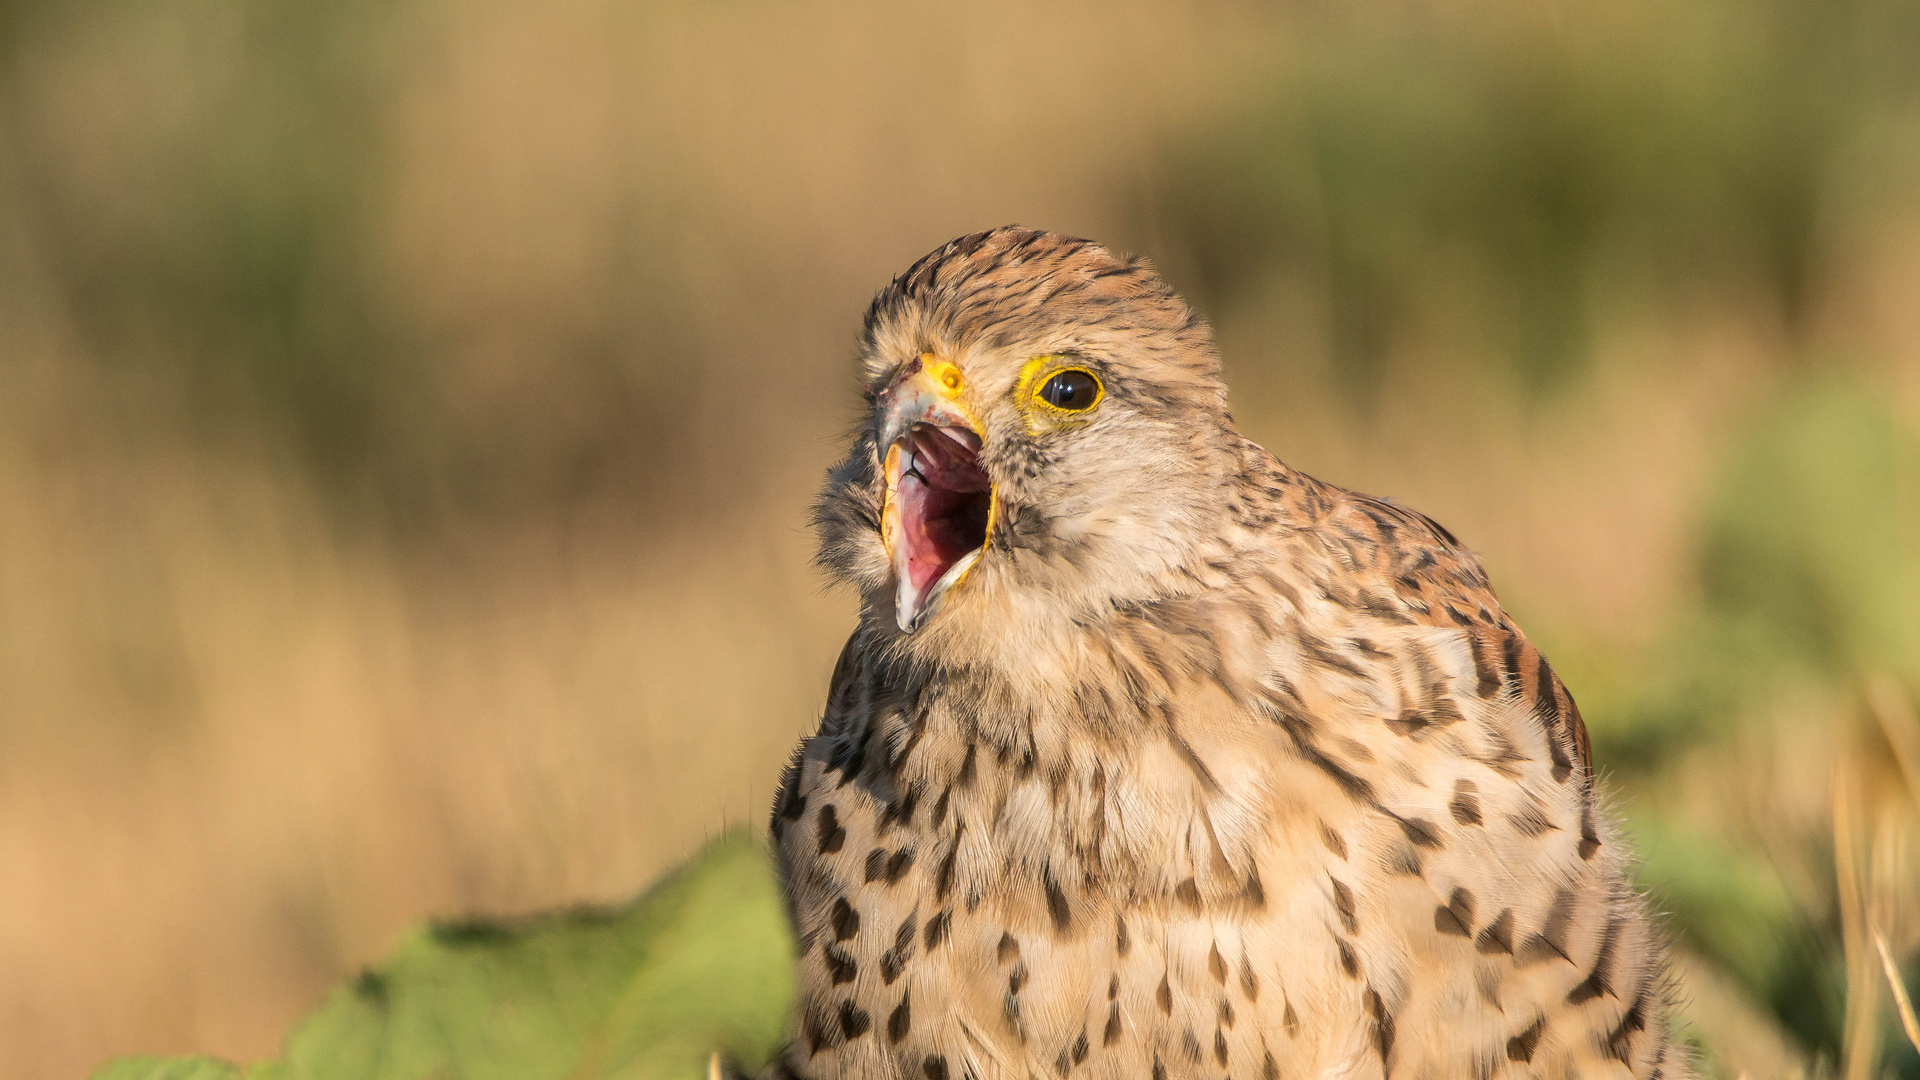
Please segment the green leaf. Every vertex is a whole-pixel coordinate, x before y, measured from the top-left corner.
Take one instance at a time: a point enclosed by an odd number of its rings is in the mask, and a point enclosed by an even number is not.
[[[340,989],[289,1038],[283,1062],[244,1069],[210,1059],[128,1058],[96,1071],[93,1080],[554,1080],[700,1080],[713,1052],[749,1073],[757,1072],[779,1048],[792,996],[792,943],[774,875],[759,840],[738,834],[723,838],[636,901],[615,909],[574,911],[517,921],[439,924],[411,934],[388,963]]]
[[[214,1058],[204,1057],[165,1059],[148,1056],[139,1056],[118,1059],[94,1072],[91,1080],[262,1080],[275,1074],[273,1068],[248,1070]]]

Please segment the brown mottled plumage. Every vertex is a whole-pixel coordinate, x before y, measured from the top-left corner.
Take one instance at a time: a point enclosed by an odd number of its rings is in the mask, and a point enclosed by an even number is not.
[[[1558,677],[1503,612],[1474,556],[1424,515],[1298,474],[1234,430],[1208,327],[1145,266],[1085,241],[1010,227],[957,239],[925,257],[874,299],[861,344],[873,416],[817,504],[823,564],[862,592],[862,620],[839,658],[820,731],[798,749],[772,823],[801,947],[800,1004],[781,1070],[802,1078],[971,1078],[1684,1077],[1690,1070],[1667,1036],[1668,985],[1657,934],[1626,876],[1627,852],[1595,795],[1585,727]]]

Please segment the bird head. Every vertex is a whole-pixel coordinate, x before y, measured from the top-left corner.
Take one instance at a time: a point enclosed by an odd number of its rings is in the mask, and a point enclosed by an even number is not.
[[[1182,571],[1217,534],[1225,488],[1237,474],[1244,444],[1233,428],[1209,328],[1147,265],[1084,240],[1009,226],[956,239],[922,258],[877,295],[867,313],[860,345],[868,410],[849,456],[832,470],[815,510],[824,566],[861,589],[874,624],[919,640],[986,628],[1086,622],[1119,605],[1142,603],[1184,587]]]

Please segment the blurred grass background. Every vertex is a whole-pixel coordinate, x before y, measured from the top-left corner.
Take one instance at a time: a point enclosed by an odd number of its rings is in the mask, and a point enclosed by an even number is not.
[[[1920,1074],[1891,1016],[1872,938],[1919,975],[1912,802],[1920,755],[1920,4],[1910,0],[1379,0],[1072,5],[446,0],[0,0],[0,1062],[23,1080],[73,1076],[121,1051],[271,1057],[290,1024],[427,914],[509,913],[626,897],[728,823],[758,823],[791,742],[811,725],[853,609],[811,574],[803,509],[853,418],[852,335],[872,290],[954,234],[1017,220],[1148,254],[1217,324],[1243,429],[1310,473],[1417,505],[1481,551],[1507,603],[1568,678],[1681,946],[1693,1031],[1718,1076]]]

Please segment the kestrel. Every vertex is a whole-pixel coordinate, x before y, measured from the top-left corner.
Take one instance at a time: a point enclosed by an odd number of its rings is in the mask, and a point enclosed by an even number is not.
[[[1585,725],[1560,679],[1502,610],[1477,560],[1443,527],[1402,505],[1325,484],[1288,467],[1234,428],[1209,327],[1148,267],[1086,240],[1008,227],[955,239],[917,262],[872,301],[860,341],[868,414],[850,454],[832,470],[815,509],[822,564],[861,594],[861,617],[836,666],[820,731],[800,744],[771,819],[801,952],[799,1005],[778,1075],[862,1080],[1687,1077],[1690,1066],[1668,1037],[1669,985],[1660,938],[1628,876],[1629,853],[1596,795]]]

